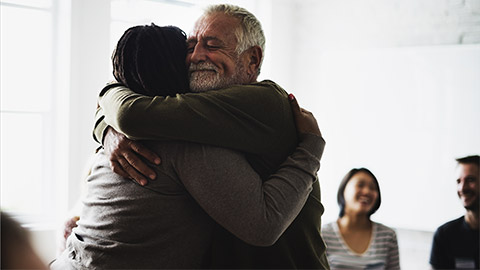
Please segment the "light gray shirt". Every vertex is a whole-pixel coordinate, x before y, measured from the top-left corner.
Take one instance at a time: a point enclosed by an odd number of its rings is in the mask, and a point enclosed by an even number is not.
[[[67,241],[67,248],[54,264],[53,269],[156,268],[200,268],[209,251],[213,227],[216,222],[250,245],[265,246],[272,245],[288,227],[302,208],[314,184],[319,185],[316,176],[325,143],[321,137],[305,133],[295,152],[285,160],[276,173],[263,182],[252,169],[243,154],[227,149],[185,142],[151,142],[150,147],[160,156],[162,163],[155,167],[157,178],[144,187],[114,173],[110,168],[108,159],[103,151],[98,151],[91,174],[87,180],[88,190],[80,220]]]
[[[341,235],[337,222],[336,221],[325,225],[322,229],[322,235],[327,245],[327,256],[332,270],[343,269],[400,269],[399,260],[399,254],[396,234],[394,230],[380,223],[372,222],[372,235],[367,249],[361,254],[357,253],[350,248]]]

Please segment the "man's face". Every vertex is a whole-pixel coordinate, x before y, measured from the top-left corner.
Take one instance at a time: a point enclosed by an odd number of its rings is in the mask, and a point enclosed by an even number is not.
[[[250,83],[249,79],[246,73],[245,59],[236,53],[237,40],[234,31],[239,25],[239,20],[233,17],[220,13],[216,13],[205,17],[200,18],[196,23],[193,32],[188,39],[188,49],[186,61],[188,68],[189,66],[190,88],[195,92],[200,92],[209,90],[223,88],[235,84],[245,84]]]
[[[457,180],[457,193],[464,207],[468,210],[478,210],[479,202],[479,166],[474,164],[459,164],[458,172],[459,176]]]

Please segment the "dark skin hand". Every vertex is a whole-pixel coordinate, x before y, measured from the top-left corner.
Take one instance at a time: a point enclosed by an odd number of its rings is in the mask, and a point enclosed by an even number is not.
[[[157,176],[151,167],[143,160],[140,158],[142,157],[149,162],[157,165],[161,162],[160,158],[141,143],[137,141],[130,140],[124,135],[116,131],[115,129],[109,127],[104,139],[104,148],[106,153],[110,158],[110,166],[114,172],[124,177],[134,179],[139,184],[143,186],[147,184],[149,179],[154,180]]]
[[[148,184],[148,179],[154,180],[156,175],[153,170],[142,158],[153,164],[160,164],[160,159],[155,153],[151,151],[140,142],[130,140],[124,135],[109,127],[104,138],[104,146],[106,154],[110,157],[110,165],[113,171],[121,176],[135,180],[139,184],[143,186]],[[305,133],[309,133],[320,136],[321,134],[316,120],[312,113],[300,107],[295,97],[290,93],[289,98],[298,134]]]

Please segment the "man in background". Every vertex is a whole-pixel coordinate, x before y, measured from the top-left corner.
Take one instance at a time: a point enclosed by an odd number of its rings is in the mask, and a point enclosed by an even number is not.
[[[446,223],[438,228],[434,236],[430,259],[431,266],[435,269],[479,269],[479,200],[480,156],[476,155],[457,159],[458,164],[457,168],[458,172],[457,185],[457,193],[466,211],[465,215],[459,218]]]

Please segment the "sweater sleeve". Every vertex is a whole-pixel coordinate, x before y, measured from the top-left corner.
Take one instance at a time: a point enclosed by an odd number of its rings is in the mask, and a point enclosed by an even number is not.
[[[158,96],[152,97],[140,95],[123,86],[116,86],[102,92],[99,98],[100,112],[98,112],[94,135],[97,141],[102,142],[105,129],[108,124],[131,139],[169,140],[173,139],[201,143],[230,148],[254,154],[277,153],[280,144],[296,144],[296,132],[289,102],[285,91],[270,80],[248,85],[237,85],[225,89],[196,93],[178,94],[173,97],[166,97]]]
[[[287,158],[281,165],[278,171],[263,182],[240,153],[226,149],[196,144],[186,144],[188,148],[184,149],[184,154],[177,155],[175,160],[176,172],[188,191],[201,207],[217,222],[236,236],[249,244],[260,246],[273,245],[299,213],[305,203],[315,181],[325,143],[321,137],[307,133],[292,155]]]

